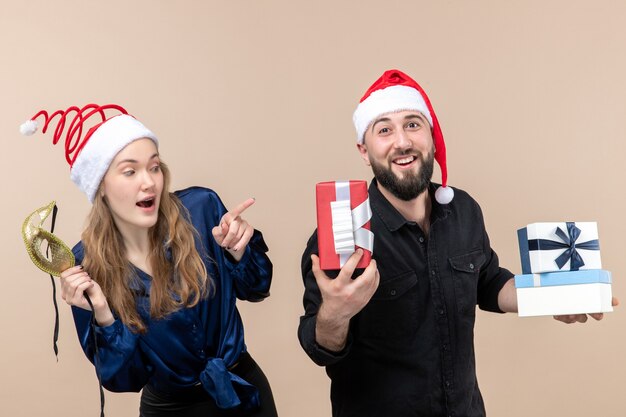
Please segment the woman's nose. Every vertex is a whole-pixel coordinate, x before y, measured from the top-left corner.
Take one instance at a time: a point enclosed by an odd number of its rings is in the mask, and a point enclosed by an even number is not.
[[[155,182],[150,172],[146,171],[144,171],[143,178],[142,177],[143,183],[143,185],[142,183],[144,189],[148,189],[154,186],[155,184]]]

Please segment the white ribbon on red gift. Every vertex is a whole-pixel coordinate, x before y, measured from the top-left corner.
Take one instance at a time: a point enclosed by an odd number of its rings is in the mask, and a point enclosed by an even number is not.
[[[336,196],[336,200],[331,203],[331,212],[333,235],[335,251],[340,257],[340,266],[343,266],[350,256],[356,250],[355,245],[371,252],[373,251],[374,234],[363,227],[371,218],[372,214],[369,203],[369,197],[355,208],[351,210],[350,205],[350,183],[345,181],[337,181],[335,184]]]

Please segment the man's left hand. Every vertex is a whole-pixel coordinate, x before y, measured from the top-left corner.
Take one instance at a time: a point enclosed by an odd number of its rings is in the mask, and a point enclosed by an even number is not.
[[[567,324],[577,323],[583,323],[587,322],[589,316],[598,321],[603,319],[604,315],[603,313],[592,313],[590,314],[581,314],[563,315],[553,316],[555,320],[560,321]],[[613,296],[612,301],[612,306],[614,307],[619,305],[619,300]]]

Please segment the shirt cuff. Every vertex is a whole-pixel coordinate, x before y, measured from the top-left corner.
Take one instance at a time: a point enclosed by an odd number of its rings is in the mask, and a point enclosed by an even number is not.
[[[235,259],[226,249],[222,249],[224,252],[224,262],[227,269],[231,274],[237,271],[244,270],[246,266],[249,262],[250,256],[250,248],[246,247],[243,254],[241,259],[237,262]]]
[[[315,324],[316,320],[312,317],[310,317],[301,323],[300,333],[301,339],[301,344],[308,356],[319,366],[325,366],[332,365],[344,359],[350,352],[353,340],[350,332],[348,333],[346,343],[344,347],[341,351],[331,351],[319,345],[315,339]]]
[[[99,326],[95,326],[96,335],[103,338],[107,342],[112,342],[115,338],[119,336],[123,329],[123,325],[120,319],[116,319],[113,323],[108,326],[103,327]]]
[[[341,351],[332,351],[327,349],[320,345],[316,342],[314,342],[314,348],[319,356],[325,358],[326,362],[330,362],[334,363],[339,361],[345,358],[348,354],[350,350],[352,342],[352,339],[350,335],[348,335],[348,339],[344,347]]]

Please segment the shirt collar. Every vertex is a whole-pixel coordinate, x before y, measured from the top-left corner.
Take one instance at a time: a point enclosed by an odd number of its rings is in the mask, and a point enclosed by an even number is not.
[[[378,188],[376,179],[372,179],[368,190],[369,194],[370,204],[372,211],[376,213],[388,230],[393,232],[399,229],[406,224],[414,223],[405,219],[398,211],[383,195]],[[437,202],[435,198],[435,192],[439,185],[431,182],[428,188],[431,199],[432,207],[430,218],[431,225],[438,219],[445,219],[450,211],[448,205],[442,205]]]

